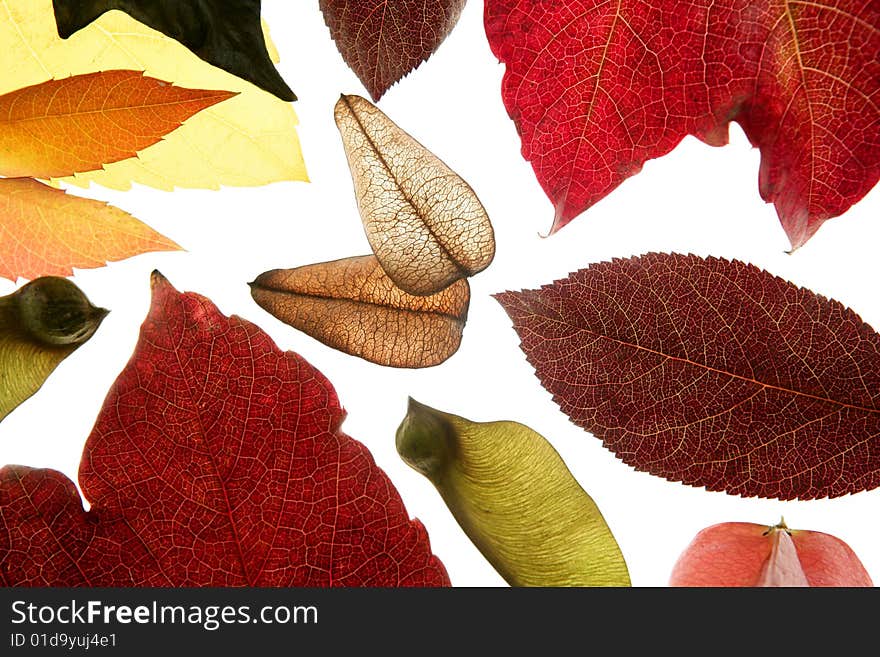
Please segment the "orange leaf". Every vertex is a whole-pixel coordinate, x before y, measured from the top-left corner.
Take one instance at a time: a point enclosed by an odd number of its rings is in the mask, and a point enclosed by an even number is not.
[[[126,159],[160,140],[197,112],[233,96],[233,92],[218,90],[196,90],[173,86],[166,82],[145,76],[139,71],[115,70],[74,76],[60,80],[53,80],[14,91],[0,97],[0,176],[45,178],[69,176],[75,173],[100,169],[102,165]]]
[[[107,261],[118,260],[149,251],[180,250],[179,246],[120,209],[95,200],[72,196],[31,179],[0,179],[0,276],[12,279],[19,277],[31,279],[44,275],[72,275],[72,267],[85,268],[101,266]]]

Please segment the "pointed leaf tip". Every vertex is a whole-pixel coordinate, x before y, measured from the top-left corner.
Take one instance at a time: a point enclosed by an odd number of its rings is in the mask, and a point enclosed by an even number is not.
[[[0,96],[0,174],[8,178],[54,178],[101,170],[104,166],[130,158],[160,141],[197,113],[237,94],[230,91],[185,88],[147,75],[142,71],[120,69],[80,74],[30,85]],[[119,129],[127,125],[137,126],[137,129]]]
[[[743,20],[743,2],[732,0],[684,4],[675,1],[611,3],[595,0],[573,3],[554,0],[485,0],[484,28],[491,50],[505,66],[501,98],[522,139],[522,152],[558,213],[551,234],[582,213],[640,170],[645,161],[668,154],[689,134],[715,146],[726,143],[729,122],[737,121],[761,154],[759,189],[763,200],[773,203],[794,249],[808,240],[825,220],[842,214],[875,186],[880,176],[880,71],[879,4],[874,0],[841,0],[837,2],[809,2],[792,12],[787,4],[763,0],[748,3],[749,19]]]
[[[423,586],[450,585],[444,566],[432,553],[424,525],[410,518],[399,494],[364,446],[337,429],[343,412],[332,384],[300,355],[281,351],[261,329],[243,319],[224,316],[207,298],[191,293],[177,293],[157,271],[150,278],[166,296],[150,311],[131,360],[111,388],[83,450],[79,473],[82,494],[91,506],[86,512],[74,483],[54,470],[0,468],[0,581],[9,586],[319,587],[324,586]],[[155,475],[157,462],[162,466],[161,482]]]
[[[177,41],[120,11],[107,11],[67,41],[58,38],[50,0],[5,0],[0,30],[0,71],[0,94],[50,79],[102,71],[125,69],[146,70],[150,76],[175,84],[168,88],[209,88],[240,92],[235,98],[219,103],[187,119],[183,125],[163,137],[160,145],[143,149],[135,156],[61,181],[66,184],[84,187],[93,183],[119,190],[129,189],[132,182],[168,191],[177,187],[216,189],[229,186],[255,186],[283,180],[304,180],[308,178],[297,133],[298,119],[293,105],[193,55]],[[161,0],[140,3],[165,12],[172,19],[182,12],[197,15],[209,5],[228,14],[245,5],[256,6],[260,1],[189,0],[185,2]],[[63,0],[76,11],[101,0]],[[261,28],[257,19],[253,33],[255,44]],[[209,33],[206,48],[219,46]],[[189,33],[197,40],[205,36],[204,30]],[[132,0],[102,0],[120,3]],[[157,114],[166,114],[163,108],[157,108]],[[60,145],[63,151],[69,145],[66,141]],[[267,63],[266,70],[275,68]]]
[[[114,9],[124,12],[139,22],[177,41],[197,56],[210,64],[248,81],[284,101],[293,101],[297,98],[274,66],[270,52],[272,44],[260,15],[261,0],[238,0],[234,2],[189,2],[185,11],[176,6],[184,3],[162,0],[52,0],[57,32],[63,40],[94,22],[103,14]]]
[[[154,296],[168,288],[174,289],[168,279],[157,269],[156,269],[151,272],[150,279],[150,284],[151,290]]]
[[[74,195],[29,178],[0,178],[0,276],[14,280],[20,277],[32,280],[47,275],[69,276],[77,269],[98,267],[146,252],[181,250],[178,245],[127,213],[106,203]]]
[[[465,0],[399,0],[395,2],[381,2],[374,0],[320,0],[320,7],[332,38],[344,60],[368,90],[375,102],[393,85],[430,57],[454,27],[465,4]]]

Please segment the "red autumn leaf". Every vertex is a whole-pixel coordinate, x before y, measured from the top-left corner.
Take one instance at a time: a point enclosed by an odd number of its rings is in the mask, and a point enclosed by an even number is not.
[[[492,50],[506,66],[502,98],[522,137],[522,150],[556,209],[554,232],[640,170],[646,160],[667,154],[689,133],[712,145],[726,144],[729,121],[737,121],[762,154],[759,182],[761,198],[774,204],[794,249],[806,242],[824,221],[842,213],[874,187],[880,174],[880,5],[875,0],[807,1],[701,0],[684,4],[670,0],[622,0],[613,3],[594,0],[485,0],[485,28]]]
[[[542,382],[572,421],[597,436],[624,461],[638,469],[675,481],[746,496],[807,499],[839,496],[880,486],[880,336],[847,308],[744,263],[713,258],[705,260],[694,256],[650,254],[642,257],[597,264],[539,289],[495,295],[515,324],[525,354]]]
[[[806,530],[791,530],[783,523],[770,527],[753,523],[729,522],[715,525],[701,530],[675,563],[670,579],[670,586],[741,587],[745,586],[784,587],[804,586],[821,587],[873,587],[872,580],[857,556],[845,542],[834,536],[821,532]]]
[[[390,87],[429,58],[453,29],[465,4],[464,0],[320,0],[320,6],[326,23],[342,57],[368,90],[373,100],[377,101]]]
[[[260,329],[240,318],[223,316],[209,300],[193,293],[179,294],[160,274],[153,275],[153,303],[133,357],[112,388],[84,449],[78,480],[91,509],[85,513],[73,483],[58,472],[9,465],[0,470],[0,585],[118,586],[376,586],[449,584],[444,567],[431,553],[423,525],[409,519],[399,495],[364,446],[339,431],[344,415],[331,384],[299,355],[281,352]]]

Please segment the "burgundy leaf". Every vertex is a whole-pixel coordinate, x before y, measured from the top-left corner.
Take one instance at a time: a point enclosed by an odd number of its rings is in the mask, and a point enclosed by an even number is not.
[[[700,0],[684,3],[673,0],[485,0],[485,28],[492,50],[507,67],[501,96],[521,135],[523,156],[533,164],[538,180],[557,209],[553,229],[559,229],[641,169],[646,160],[667,154],[689,133],[715,146],[727,143],[729,121],[737,121],[762,155],[759,183],[762,199],[774,204],[794,249],[806,242],[825,220],[843,213],[875,186],[880,173],[880,4],[875,0],[806,1],[758,0]]]
[[[497,298],[512,319],[526,355],[542,383],[574,422],[597,436],[624,461],[638,469],[676,481],[745,496],[807,499],[839,496],[880,486],[880,337],[850,309],[744,263],[713,258],[705,260],[691,255],[648,254],[642,257],[597,264],[539,289],[497,294]]]
[[[427,536],[419,521],[410,521],[399,495],[364,446],[339,431],[344,415],[331,384],[299,355],[281,352],[260,329],[239,317],[224,317],[208,299],[192,293],[180,294],[160,275],[153,274],[153,302],[134,355],[110,391],[83,453],[79,476],[82,491],[92,508],[85,513],[73,483],[58,472],[9,465],[0,470],[0,584],[71,586],[347,586],[448,585],[445,568],[431,553]]]
[[[465,4],[464,0],[320,0],[320,6],[326,23],[342,57],[368,90],[373,100],[377,101],[391,86],[429,58],[453,29]]]

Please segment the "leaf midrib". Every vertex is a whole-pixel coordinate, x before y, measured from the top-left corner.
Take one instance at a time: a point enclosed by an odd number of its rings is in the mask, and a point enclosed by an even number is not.
[[[185,374],[186,368],[180,356],[180,344],[184,338],[182,334],[176,341],[169,330],[169,321],[164,326],[168,334],[168,343],[174,345],[172,350],[174,354],[176,363],[181,374],[181,380],[185,382],[187,392],[192,404],[192,409],[198,423],[200,436],[204,439],[205,452],[208,456],[216,479],[220,484],[219,488],[226,508],[223,510],[211,508],[216,514],[225,516],[228,521],[240,566],[242,576],[249,586],[255,586],[257,582],[256,577],[248,572],[247,563],[245,556],[239,529],[234,512],[235,508],[230,499],[226,481],[222,474],[213,450],[213,441],[208,440],[209,433],[206,429],[196,396],[189,378]],[[215,335],[212,340],[218,339],[219,335]]]
[[[766,389],[776,390],[788,394],[807,398],[866,413],[880,413],[880,409],[851,404],[826,397],[796,390],[783,386],[762,382],[756,379],[721,369],[683,357],[668,354],[623,340],[599,333],[593,330],[549,317],[541,316],[549,321],[589,334],[597,338],[642,351],[649,354],[662,357],[668,360],[674,361],[750,383]]]
[[[195,104],[199,104],[203,101],[225,96],[228,97],[228,92],[221,92],[216,94],[200,96],[184,100],[140,104],[136,105],[116,106],[101,109],[45,114],[13,119],[5,118],[0,119],[0,123],[9,125],[22,123],[33,122],[50,119],[61,119],[91,115],[103,115],[118,112],[130,112],[139,110]]]

